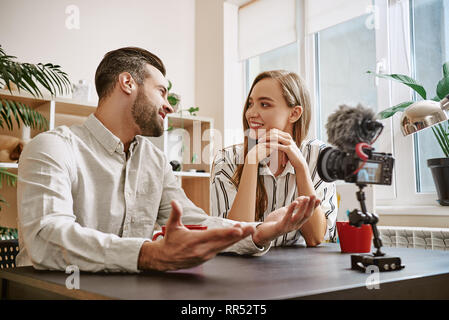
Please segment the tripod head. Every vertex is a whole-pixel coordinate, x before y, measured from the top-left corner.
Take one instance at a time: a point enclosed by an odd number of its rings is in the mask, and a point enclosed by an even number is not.
[[[405,267],[401,263],[401,259],[398,257],[392,257],[386,256],[381,250],[382,244],[377,227],[377,222],[380,220],[376,214],[367,212],[365,202],[365,195],[362,189],[367,186],[363,184],[357,184],[359,190],[356,194],[361,206],[361,210],[354,209],[349,215],[349,224],[356,227],[359,227],[363,224],[370,224],[373,232],[373,243],[377,250],[371,255],[364,254],[351,256],[351,263],[352,269],[366,271],[366,266],[376,266],[379,271],[387,271],[400,270]]]
[[[379,219],[377,215],[373,213],[369,213],[366,209],[365,200],[365,195],[362,189],[367,186],[364,184],[357,184],[359,190],[356,194],[362,210],[354,209],[349,215],[349,224],[356,227],[361,227],[362,224],[367,224],[371,225],[373,233],[373,243],[377,250],[374,254],[374,256],[383,256],[384,254],[381,250],[382,244],[377,227],[377,223]]]

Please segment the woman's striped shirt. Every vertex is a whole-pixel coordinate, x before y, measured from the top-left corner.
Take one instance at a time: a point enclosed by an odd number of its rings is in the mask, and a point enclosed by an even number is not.
[[[243,144],[228,147],[220,151],[214,159],[213,170],[211,178],[210,192],[211,202],[211,215],[226,218],[229,211],[236,196],[237,190],[232,181],[233,176],[238,164],[244,164],[244,151]],[[323,181],[319,176],[317,172],[317,160],[320,152],[328,145],[316,139],[312,140],[305,140],[301,145],[300,150],[307,162],[317,196],[321,201],[321,207],[325,215],[327,223],[327,231],[324,239],[332,242],[336,242],[336,229],[337,205],[336,188],[335,183],[328,183]],[[259,164],[259,175],[263,175],[263,179],[267,193],[268,199],[267,209],[264,213],[264,218],[271,212],[284,206],[287,206],[298,196],[295,171],[292,165],[288,162],[283,172],[276,177],[272,173],[267,164]],[[299,230],[297,230],[280,237],[273,242],[274,246],[301,244],[305,245],[305,241]]]

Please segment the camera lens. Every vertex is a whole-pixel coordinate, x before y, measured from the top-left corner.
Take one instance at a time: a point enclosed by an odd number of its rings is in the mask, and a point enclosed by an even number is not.
[[[327,147],[320,152],[317,163],[317,167],[318,173],[322,180],[326,182],[332,182],[338,179],[345,179],[345,174],[343,161],[345,157],[345,153],[337,149],[331,147]]]

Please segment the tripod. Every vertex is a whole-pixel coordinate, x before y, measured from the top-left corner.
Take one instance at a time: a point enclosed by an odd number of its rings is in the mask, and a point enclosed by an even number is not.
[[[377,227],[377,223],[379,219],[377,215],[373,213],[369,213],[366,208],[365,199],[365,194],[363,188],[367,186],[363,184],[357,184],[360,190],[356,193],[358,202],[360,202],[361,210],[355,209],[349,214],[349,224],[356,227],[359,227],[363,224],[370,224],[373,232],[373,243],[376,251],[371,254],[363,254],[351,255],[351,268],[356,270],[365,271],[368,266],[376,266],[381,271],[389,271],[400,270],[405,267],[401,263],[401,259],[398,257],[390,257],[385,255],[381,250],[382,244]]]

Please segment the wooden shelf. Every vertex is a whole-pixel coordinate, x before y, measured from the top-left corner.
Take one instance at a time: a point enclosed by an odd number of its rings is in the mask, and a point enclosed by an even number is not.
[[[10,163],[4,162],[0,162],[0,168],[18,168],[18,164],[16,163]]]
[[[173,171],[173,172],[175,176],[188,177],[203,177],[208,178],[210,177],[210,173],[208,172],[195,172],[177,171]]]
[[[7,99],[17,101],[25,104],[34,109],[44,106],[48,105],[52,102],[54,102],[56,114],[67,114],[79,116],[87,116],[96,111],[96,106],[97,107],[95,103],[87,102],[81,102],[66,98],[54,97],[47,95],[43,95],[43,97],[34,97],[30,94],[24,91],[14,91],[11,94],[8,90],[0,89],[0,99]]]

